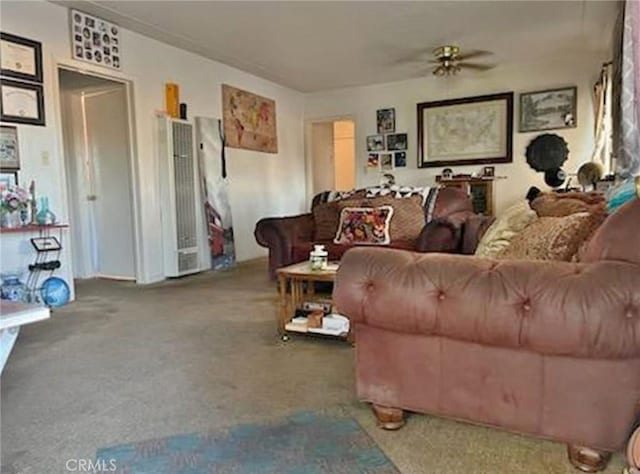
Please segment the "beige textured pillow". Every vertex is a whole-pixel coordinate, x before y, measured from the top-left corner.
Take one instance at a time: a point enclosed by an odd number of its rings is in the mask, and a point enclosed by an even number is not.
[[[337,201],[322,203],[315,206],[312,211],[315,231],[314,236],[314,241],[325,241],[332,240],[336,233],[339,221],[339,211],[337,205]]]
[[[564,217],[541,217],[537,219],[511,240],[511,244],[495,257],[499,259],[553,260],[558,261],[571,261],[572,257],[577,253],[581,245],[593,232],[596,227],[601,224],[602,214],[577,213]]]
[[[479,242],[475,252],[475,256],[487,257],[491,258],[496,256],[502,251],[509,246],[513,238],[530,224],[536,217],[536,213],[529,206],[528,201],[524,200],[508,208],[487,230]]]

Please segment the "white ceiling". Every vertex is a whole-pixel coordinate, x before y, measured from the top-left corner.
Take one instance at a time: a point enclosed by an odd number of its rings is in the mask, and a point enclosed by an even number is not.
[[[300,91],[309,92],[351,86],[402,80],[428,73],[427,66],[418,59],[431,57],[422,53],[444,43],[458,44],[463,49],[490,50],[495,54],[484,61],[506,64],[585,54],[607,55],[618,3],[611,1],[551,1],[347,2],[227,2],[183,1],[60,1],[54,2],[100,16],[126,28],[218,61]]]

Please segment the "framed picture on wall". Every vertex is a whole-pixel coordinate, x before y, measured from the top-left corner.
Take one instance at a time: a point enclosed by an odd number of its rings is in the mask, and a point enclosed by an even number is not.
[[[18,135],[17,127],[13,126],[4,126],[0,126],[0,171],[13,170],[20,170],[20,165]]]
[[[387,149],[390,151],[399,151],[406,150],[408,146],[408,137],[407,133],[399,133],[395,134],[391,134],[387,135]]]
[[[6,122],[45,126],[44,98],[42,85],[16,81],[5,79],[0,79],[0,121]]]
[[[70,14],[70,26],[72,58],[112,69],[120,70],[122,62],[122,47],[120,29],[118,25],[80,11],[71,9]]]
[[[384,135],[372,135],[367,137],[367,151],[385,151],[385,139]]]
[[[377,153],[370,153],[368,154],[367,167],[370,168],[378,168],[379,166],[379,154]]]
[[[393,170],[394,166],[394,162],[393,155],[392,153],[380,153],[379,158],[380,168],[382,171],[386,171]]]
[[[4,189],[18,185],[18,171],[0,171],[0,189]]]
[[[376,113],[377,123],[377,130],[378,134],[392,133],[395,132],[395,108],[378,109]]]
[[[573,128],[577,127],[577,86],[564,88],[524,93],[520,94],[519,107],[519,132],[530,132],[556,129]]]
[[[418,136],[418,167],[422,168],[477,164],[512,163],[513,123],[513,92],[504,93],[431,102],[417,104]]]
[[[1,61],[0,74],[5,77],[34,82],[42,83],[43,79],[42,58],[42,48],[40,42],[35,41],[0,31],[0,55]]]

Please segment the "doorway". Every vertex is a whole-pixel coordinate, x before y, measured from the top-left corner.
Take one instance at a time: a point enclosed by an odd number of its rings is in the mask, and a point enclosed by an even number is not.
[[[310,138],[310,154],[312,177],[312,190],[314,195],[322,191],[333,190],[341,191],[353,189],[356,183],[355,144],[355,122],[350,119],[338,119],[340,120],[315,121],[311,123]]]
[[[92,278],[97,277],[128,280],[136,280],[134,215],[132,184],[128,93],[126,84],[101,77],[59,68],[58,73],[63,137],[72,238],[74,278]]]

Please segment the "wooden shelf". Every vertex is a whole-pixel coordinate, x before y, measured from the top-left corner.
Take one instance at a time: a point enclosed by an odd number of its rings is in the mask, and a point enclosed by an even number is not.
[[[48,230],[69,228],[69,224],[54,224],[52,225],[30,225],[22,226],[11,228],[0,228],[0,233],[27,233],[40,232]]]

